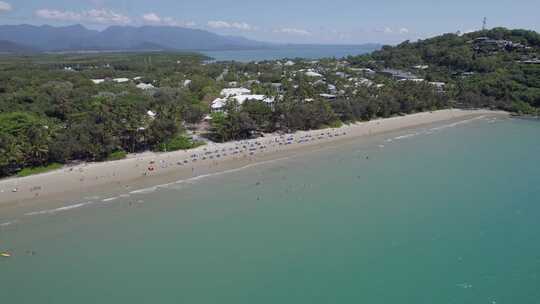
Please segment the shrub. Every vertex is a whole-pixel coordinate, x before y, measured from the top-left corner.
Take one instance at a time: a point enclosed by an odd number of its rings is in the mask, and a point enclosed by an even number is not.
[[[18,172],[17,175],[19,177],[23,177],[47,172],[59,169],[63,167],[63,165],[58,163],[53,163],[46,166],[42,166],[29,168],[25,168]]]
[[[118,160],[126,158],[127,154],[126,152],[122,150],[117,150],[119,151],[112,152],[106,159],[107,161],[111,161]]]
[[[195,148],[205,144],[202,142],[194,141],[191,139],[185,136],[181,135],[177,135],[177,136],[165,142],[158,145],[158,151],[163,152],[167,152],[181,150],[185,150]]]

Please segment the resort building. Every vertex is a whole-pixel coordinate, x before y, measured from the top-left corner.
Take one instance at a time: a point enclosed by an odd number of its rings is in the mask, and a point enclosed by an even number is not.
[[[142,90],[149,90],[157,88],[153,85],[148,83],[140,83],[136,85],[136,87]]]
[[[311,70],[308,70],[305,74],[306,76],[311,77],[322,77],[324,76],[319,73],[315,72]]]
[[[222,111],[229,101],[236,101],[237,105],[241,105],[248,100],[264,101],[268,104],[271,104],[276,100],[272,97],[268,97],[264,95],[257,95],[251,94],[251,90],[244,88],[226,88],[221,91],[221,98],[216,98],[211,104],[211,108],[214,112],[218,111]]]
[[[381,71],[381,73],[389,76],[395,79],[396,80],[407,80],[418,79],[418,77],[410,72],[401,70],[395,69],[386,68]]]
[[[220,95],[227,98],[233,96],[242,95],[246,95],[251,93],[251,90],[250,90],[246,88],[224,88],[220,93]]]
[[[337,96],[333,94],[329,94],[323,93],[324,94],[320,94],[320,96],[326,99],[331,100],[336,99],[337,97]]]

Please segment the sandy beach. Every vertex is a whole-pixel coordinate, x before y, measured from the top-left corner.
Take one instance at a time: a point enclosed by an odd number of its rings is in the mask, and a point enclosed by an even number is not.
[[[97,163],[87,163],[75,166],[67,166],[62,169],[42,174],[20,178],[12,178],[0,180],[0,206],[14,206],[28,202],[57,198],[60,199],[67,196],[75,197],[81,193],[89,193],[95,189],[103,188],[128,190],[135,192],[140,185],[156,185],[181,179],[195,178],[204,175],[242,167],[250,164],[275,159],[300,152],[304,149],[329,146],[340,140],[351,139],[416,127],[423,125],[453,120],[463,120],[485,116],[507,116],[507,113],[484,110],[451,110],[428,112],[352,124],[339,128],[299,132],[292,134],[270,134],[258,139],[206,145],[192,150],[163,153],[152,153],[148,152],[129,156],[126,160]]]

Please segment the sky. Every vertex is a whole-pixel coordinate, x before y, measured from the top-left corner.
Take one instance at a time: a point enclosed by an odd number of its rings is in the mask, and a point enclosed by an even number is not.
[[[540,0],[408,0],[404,1],[392,0],[264,0],[59,0],[0,0],[0,24],[66,25],[81,24],[89,28],[100,30],[112,25],[163,25],[185,27],[207,30],[220,34],[240,36],[261,41],[291,43],[349,44],[370,43],[398,43],[405,40],[415,40],[450,32],[466,32],[481,29],[483,17],[487,18],[488,27],[502,26],[512,28],[522,28],[540,31]]]

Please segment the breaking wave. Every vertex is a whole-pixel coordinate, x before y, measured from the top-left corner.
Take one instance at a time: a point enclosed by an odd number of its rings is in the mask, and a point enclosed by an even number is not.
[[[94,202],[83,202],[85,203],[81,203],[70,205],[65,206],[53,209],[49,209],[38,211],[26,213],[23,215],[27,216],[42,215],[49,214],[53,214],[57,213],[71,210],[80,208],[89,205],[94,204]]]

